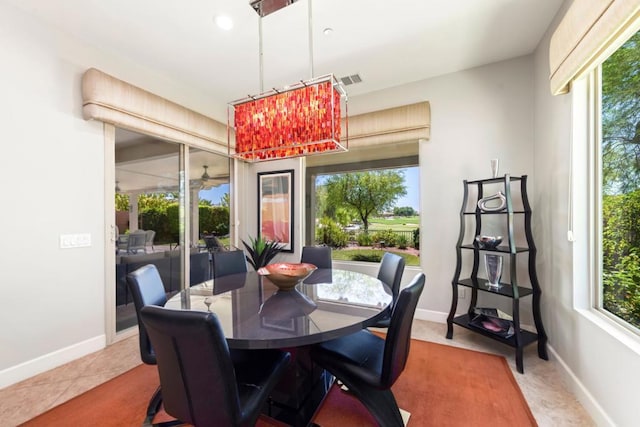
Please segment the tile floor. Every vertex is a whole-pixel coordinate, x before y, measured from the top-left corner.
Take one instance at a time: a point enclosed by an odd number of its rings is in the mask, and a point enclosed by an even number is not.
[[[103,350],[89,355],[75,361],[0,390],[0,417],[3,421],[3,426],[15,426],[140,364],[137,335],[122,340]],[[524,363],[525,374],[519,374],[515,369],[515,361],[512,349],[464,329],[456,327],[453,340],[445,339],[446,325],[419,320],[415,320],[413,330],[413,336],[419,339],[492,353],[500,354],[506,357],[540,427],[576,426],[587,427],[595,425],[587,413],[563,384],[554,362],[541,360],[537,356],[535,344],[526,348]]]

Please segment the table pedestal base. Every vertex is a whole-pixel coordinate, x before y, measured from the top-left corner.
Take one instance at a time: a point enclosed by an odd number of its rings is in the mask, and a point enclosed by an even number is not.
[[[269,416],[292,426],[297,427],[307,426],[322,403],[333,383],[334,377],[311,361],[309,354],[309,347],[287,349],[292,355],[292,362],[287,372],[272,393],[267,406],[263,412]]]

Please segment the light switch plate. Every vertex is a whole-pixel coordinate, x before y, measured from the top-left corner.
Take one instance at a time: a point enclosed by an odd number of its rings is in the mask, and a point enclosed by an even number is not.
[[[60,248],[70,248],[87,247],[91,246],[91,234],[87,233],[80,233],[78,234],[68,234],[60,235]]]

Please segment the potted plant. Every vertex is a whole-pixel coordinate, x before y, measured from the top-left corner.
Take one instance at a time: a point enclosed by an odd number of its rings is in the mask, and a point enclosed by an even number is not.
[[[249,243],[242,240],[243,245],[248,253],[245,257],[256,271],[260,268],[265,266],[279,253],[283,250],[284,245],[276,241],[267,241],[261,236],[255,238],[249,237]]]

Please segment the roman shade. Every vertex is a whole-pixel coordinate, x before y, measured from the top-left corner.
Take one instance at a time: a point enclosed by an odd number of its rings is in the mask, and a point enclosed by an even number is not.
[[[428,101],[412,104],[348,117],[348,131],[349,149],[355,149],[370,146],[410,141],[426,140],[430,139],[430,105]],[[345,128],[342,133],[345,135]]]
[[[94,119],[120,127],[172,141],[179,141],[201,149],[227,155],[227,130],[226,125],[159,96],[125,82],[92,67],[84,73],[82,80],[83,115],[86,120]]]
[[[113,125],[164,139],[186,143],[192,146],[221,154],[227,155],[227,125],[140,88],[118,79],[92,67],[84,73],[82,80],[83,118],[99,120]],[[427,101],[414,104],[366,113],[349,117],[348,131],[349,149],[355,149],[411,141],[428,140],[430,136],[430,106]]]
[[[640,19],[640,2],[636,0],[574,0],[551,37],[549,54],[550,74],[550,86],[552,94],[557,95],[569,92],[572,81],[590,71],[597,66],[630,37],[637,30]]]
[[[418,103],[356,115],[348,117],[349,145],[349,151],[337,154],[327,154],[306,157],[306,166],[310,168],[341,164],[359,163],[402,158],[417,157],[419,152],[419,141],[425,141],[430,139],[430,105],[427,101]]]

